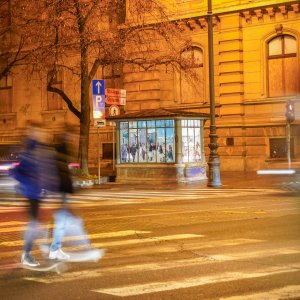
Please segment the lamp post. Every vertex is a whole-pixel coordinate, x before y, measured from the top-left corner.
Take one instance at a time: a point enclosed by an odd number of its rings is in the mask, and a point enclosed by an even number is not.
[[[212,4],[212,0],[208,0],[208,13],[207,11],[208,19],[208,41],[209,63],[209,84],[210,106],[210,133],[209,135],[210,139],[210,143],[208,144],[210,151],[208,164],[209,168],[209,172],[208,185],[210,187],[218,187],[222,186],[220,178],[220,164],[219,157],[217,151],[219,146],[217,142],[218,137],[216,133],[215,116],[215,105],[214,82],[214,62],[213,39],[213,25]]]

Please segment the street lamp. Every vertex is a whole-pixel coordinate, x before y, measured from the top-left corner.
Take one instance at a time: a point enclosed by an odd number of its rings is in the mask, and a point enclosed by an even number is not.
[[[208,145],[210,149],[209,159],[208,163],[209,169],[208,187],[218,187],[222,186],[220,178],[220,164],[219,157],[217,151],[219,146],[217,142],[218,137],[216,133],[215,116],[215,106],[214,83],[214,62],[213,39],[213,25],[212,18],[213,20],[212,9],[212,0],[208,0],[208,13],[207,11],[208,18],[207,23],[208,21],[208,41],[209,63],[209,83],[210,105],[210,132],[209,136],[210,138],[210,142]]]
[[[287,153],[288,167],[290,170],[291,166],[291,132],[290,125],[295,119],[295,110],[294,103],[290,101],[287,101],[286,104],[286,114],[285,112],[287,124],[286,126],[287,134]]]

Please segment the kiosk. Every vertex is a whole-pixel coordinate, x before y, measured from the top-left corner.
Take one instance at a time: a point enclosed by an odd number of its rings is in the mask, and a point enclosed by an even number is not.
[[[204,122],[210,118],[208,114],[169,109],[157,109],[137,112],[122,113],[121,115],[108,117],[107,121],[114,121],[116,125],[116,182],[123,182],[138,183],[145,182],[184,182],[206,180],[206,164],[204,148]]]

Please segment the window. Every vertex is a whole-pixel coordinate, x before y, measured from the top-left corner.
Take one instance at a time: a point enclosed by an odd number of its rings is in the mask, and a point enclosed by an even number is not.
[[[299,79],[299,74],[297,54],[297,44],[296,40],[293,36],[287,35],[282,35],[274,38],[270,41],[267,46],[268,60],[268,96],[271,97],[287,96],[296,95],[299,89],[298,83]]]
[[[103,143],[102,146],[102,158],[105,159],[113,159],[113,145],[115,144],[111,143]]]
[[[120,0],[115,4],[117,4],[117,8],[116,10],[118,18],[118,23],[121,24],[125,23],[126,17],[126,0]]]
[[[174,149],[174,120],[136,120],[138,121],[120,122],[120,147],[121,163],[171,163],[175,161]]]
[[[188,63],[187,64],[192,66],[191,71],[192,75],[187,73],[186,74],[182,71],[180,75],[180,82],[181,98],[183,103],[198,103],[204,99],[204,90],[203,59],[203,53],[200,48],[192,47],[194,48],[184,51],[181,55],[184,63]]]
[[[287,139],[285,138],[271,138],[270,141],[270,158],[287,158]],[[295,140],[291,139],[291,157],[294,157],[294,141]]]
[[[201,126],[200,120],[183,120],[181,121],[182,133],[182,144],[183,162],[197,162],[201,161],[202,157],[201,144],[201,137],[200,124]]]
[[[50,92],[48,92],[47,95],[47,110],[61,110],[63,107],[63,101],[61,97],[61,96],[56,93]],[[52,86],[59,89],[63,89],[63,71],[61,70],[57,70],[55,74]]]
[[[0,80],[0,113],[4,114],[7,113],[11,113],[12,111],[12,81],[10,77],[8,76],[6,76]]]
[[[234,146],[234,138],[233,137],[230,137],[226,138],[226,146]]]
[[[120,64],[111,64],[113,65],[108,65],[104,66],[102,70],[103,74],[103,79],[105,79],[105,81],[106,87],[111,88],[122,88],[122,65]]]

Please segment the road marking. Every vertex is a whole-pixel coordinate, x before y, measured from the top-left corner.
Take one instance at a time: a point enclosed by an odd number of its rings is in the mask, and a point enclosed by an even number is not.
[[[91,240],[98,238],[105,238],[124,237],[134,235],[149,233],[151,233],[151,231],[145,231],[131,230],[127,230],[125,231],[109,232],[103,233],[91,234],[87,235],[87,238]],[[10,247],[15,246],[19,246],[24,244],[24,240],[13,240],[15,241],[4,242],[0,242],[0,246],[5,246]],[[74,236],[68,236],[64,237],[63,242],[68,241],[73,241],[80,240],[84,238],[86,238],[86,236],[78,235]],[[48,239],[43,238],[45,239],[37,239],[36,242],[37,244],[42,243],[48,242]]]
[[[224,211],[220,211],[223,213],[228,214],[247,214],[251,213],[258,214],[266,214],[266,212],[264,211],[247,211],[243,210],[245,211],[233,210],[228,210]]]
[[[255,243],[259,243],[264,242],[264,240],[248,239],[236,239],[232,240],[226,240],[214,241],[202,243],[201,247],[198,240],[196,244],[189,243],[185,246],[186,245],[181,245],[179,250],[178,244],[164,243],[162,244],[155,244],[155,253],[172,253],[180,251],[192,251],[195,253],[200,250],[213,248],[218,247],[235,246]],[[114,258],[120,257],[124,257],[124,253],[128,257],[133,256],[149,254],[149,248],[147,247],[141,248],[143,249],[137,248],[133,249],[131,248],[119,250],[118,253],[113,255]],[[20,255],[20,251],[11,251],[1,252],[1,258],[7,257],[6,258],[18,256]],[[64,247],[64,250],[69,251],[73,251],[72,247]],[[39,250],[33,250],[32,253],[34,255],[39,254]],[[119,247],[118,242],[114,246]],[[109,245],[105,245],[106,248],[109,248]],[[154,237],[151,242],[155,242]]]
[[[25,231],[27,227],[28,226],[15,226],[17,227],[0,228],[0,233],[5,233],[14,232]],[[41,224],[39,227],[39,229],[49,229],[53,228],[53,225],[51,224]],[[26,223],[28,223],[27,221]],[[1,246],[1,242],[0,244]]]
[[[141,295],[166,291],[175,290],[200,286],[208,284],[212,284],[224,282],[236,281],[244,279],[250,279],[263,277],[287,273],[299,272],[300,268],[300,263],[298,264],[290,264],[283,266],[270,266],[263,268],[260,270],[252,273],[236,272],[223,272],[225,273],[209,276],[202,276],[181,278],[180,280],[172,281],[149,282],[144,284],[139,284],[113,288],[104,288],[100,289],[92,290],[94,292],[122,297],[136,296]]]
[[[118,241],[107,242],[97,243],[92,243],[92,246],[96,248],[101,248],[126,245],[140,244],[147,243],[152,243],[168,241],[185,239],[196,238],[200,238],[204,237],[204,235],[196,234],[175,234],[177,235],[157,236],[147,238],[143,238],[130,240]]]
[[[26,209],[23,207],[19,207],[21,206],[15,207],[1,207],[0,205],[0,213],[4,213],[17,212],[22,212]]]
[[[76,207],[80,206],[91,207],[97,205],[124,205],[142,203],[147,202],[152,203],[174,201],[184,198],[190,200],[211,198],[216,196],[216,194],[222,195],[222,197],[240,197],[250,195],[268,194],[276,192],[277,193],[284,192],[278,189],[222,189],[217,191],[208,189],[198,188],[200,189],[178,189],[174,191],[167,190],[158,191],[140,190],[128,191],[124,196],[124,192],[108,191],[101,191],[101,193],[89,193],[73,195],[69,197],[69,203]],[[20,206],[24,207],[26,200],[22,197],[17,196],[11,197],[7,201],[7,197],[0,201],[0,213],[4,211],[19,211]],[[55,208],[60,207],[61,200],[59,195],[50,195],[43,200],[43,205],[49,208]]]
[[[139,209],[139,211],[160,211],[165,212],[163,211],[168,212],[178,212],[178,210],[174,209],[162,209],[156,208],[158,209],[154,208],[146,208],[142,209]]]
[[[272,290],[265,292],[259,293],[255,293],[250,295],[246,295],[236,296],[224,298],[220,298],[220,300],[254,300],[252,299],[259,300],[263,300],[270,299],[274,300],[287,299],[293,299],[300,296],[300,285],[290,285],[292,286],[288,286],[281,288]]]
[[[171,244],[155,245],[155,253],[166,253],[170,254],[170,253],[186,251],[190,252],[193,251],[193,253],[197,254],[197,251],[201,251],[200,256],[205,249],[208,249],[222,247],[220,248],[235,246],[266,242],[264,240],[248,239],[232,239],[230,240],[223,240],[207,242],[205,241],[201,241],[201,245],[198,240],[196,243],[190,242],[183,244],[177,245],[179,244]],[[120,257],[124,257],[125,253],[127,257],[131,256],[144,255],[149,253],[149,248],[139,248],[135,249],[127,248],[129,249],[124,249],[120,255]],[[118,254],[114,254],[114,258],[118,257]]]
[[[281,249],[276,249],[272,250],[268,249],[259,251],[234,253],[234,255],[229,254],[216,255],[185,259],[168,261],[144,263],[142,264],[136,264],[104,268],[102,267],[96,270],[85,270],[61,274],[60,277],[47,278],[33,277],[27,277],[24,279],[47,284],[76,280],[79,275],[81,279],[85,279],[99,277],[116,273],[121,274],[135,272],[133,273],[139,272],[152,271],[154,272],[158,270],[196,266],[220,263],[227,261],[234,261],[251,259],[256,258],[266,258],[274,256],[284,255],[299,254],[300,250],[284,248]]]
[[[23,225],[29,223],[25,221],[10,221],[8,222],[0,222],[0,227],[4,227],[14,225]]]

